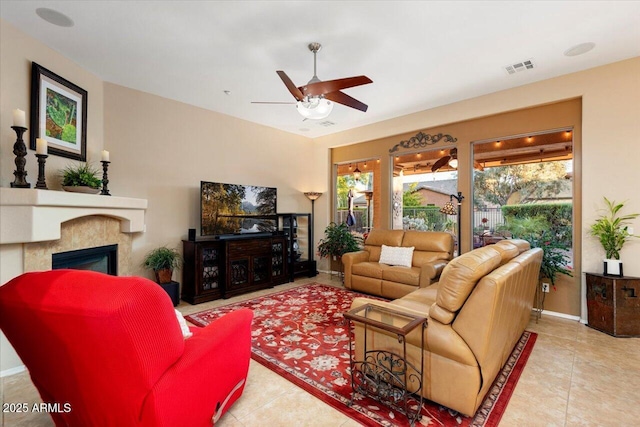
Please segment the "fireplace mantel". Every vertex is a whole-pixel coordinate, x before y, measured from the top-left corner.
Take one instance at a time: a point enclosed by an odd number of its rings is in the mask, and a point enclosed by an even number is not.
[[[145,211],[147,207],[147,200],[131,198],[74,193],[59,191],[11,188],[0,188],[0,244],[24,243],[57,240],[61,238],[61,224],[72,219],[94,215],[102,215],[119,219],[121,232],[126,233],[145,232]]]

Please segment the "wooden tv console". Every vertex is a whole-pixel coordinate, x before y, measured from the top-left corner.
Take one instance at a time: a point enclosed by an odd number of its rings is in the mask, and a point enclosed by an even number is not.
[[[288,281],[286,256],[287,252],[287,241],[285,235],[252,236],[234,236],[230,238],[195,241],[183,240],[183,250],[184,264],[183,268],[182,299],[192,304],[196,304],[221,298],[227,298],[248,292],[272,287]]]

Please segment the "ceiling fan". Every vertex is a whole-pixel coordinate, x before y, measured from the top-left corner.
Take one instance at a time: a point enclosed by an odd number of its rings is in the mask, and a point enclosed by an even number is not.
[[[448,164],[451,168],[456,169],[458,165],[457,154],[457,148],[451,148],[449,151],[449,155],[446,155],[437,160],[431,168],[432,172],[435,172],[444,166]],[[484,169],[482,165],[478,162],[474,160],[474,168],[477,170],[483,171]]]
[[[295,99],[297,109],[302,116],[309,119],[321,119],[327,117],[332,111],[334,102],[365,112],[366,112],[369,106],[340,91],[344,89],[371,83],[373,81],[364,75],[327,81],[322,81],[317,77],[316,70],[316,56],[321,47],[321,43],[311,43],[307,46],[314,56],[314,74],[310,81],[305,85],[297,87],[287,75],[284,71],[276,71],[289,91]],[[278,102],[252,102],[255,103],[265,103],[282,104]]]

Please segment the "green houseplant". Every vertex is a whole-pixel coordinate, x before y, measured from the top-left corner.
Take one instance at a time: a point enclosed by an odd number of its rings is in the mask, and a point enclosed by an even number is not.
[[[318,252],[321,257],[324,257],[336,259],[345,253],[358,251],[361,248],[362,238],[354,235],[349,231],[348,227],[345,223],[337,224],[334,221],[325,228],[325,237],[319,241]]]
[[[629,221],[639,216],[640,214],[636,213],[624,215],[619,214],[620,210],[624,207],[624,203],[617,203],[604,197],[606,206],[605,211],[591,226],[589,231],[591,235],[598,238],[606,254],[605,265],[605,273],[623,275],[620,266],[620,252],[627,240],[633,237],[639,237],[629,233]]]
[[[142,265],[146,268],[154,270],[156,281],[160,284],[170,283],[172,278],[173,270],[180,267],[182,260],[180,253],[177,250],[165,247],[160,247],[152,250],[146,255]]]
[[[88,187],[92,189],[100,189],[102,182],[99,176],[99,171],[87,163],[80,163],[78,164],[67,166],[62,172],[62,186],[67,188],[72,187]]]
[[[566,254],[570,248],[562,240],[558,239],[550,231],[550,226],[547,220],[541,216],[526,216],[521,218],[517,217],[507,216],[505,224],[497,227],[499,231],[507,231],[515,238],[523,239],[528,241],[532,247],[540,247],[543,251],[543,257],[539,275],[539,280],[548,279],[554,287],[558,273],[573,277],[572,271],[567,266],[569,260]]]

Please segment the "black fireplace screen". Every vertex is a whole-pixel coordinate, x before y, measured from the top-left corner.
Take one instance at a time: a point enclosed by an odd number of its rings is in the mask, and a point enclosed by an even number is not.
[[[95,271],[117,276],[117,245],[109,245],[105,246],[97,247],[58,253],[52,255],[52,269],[69,269],[88,270]]]

